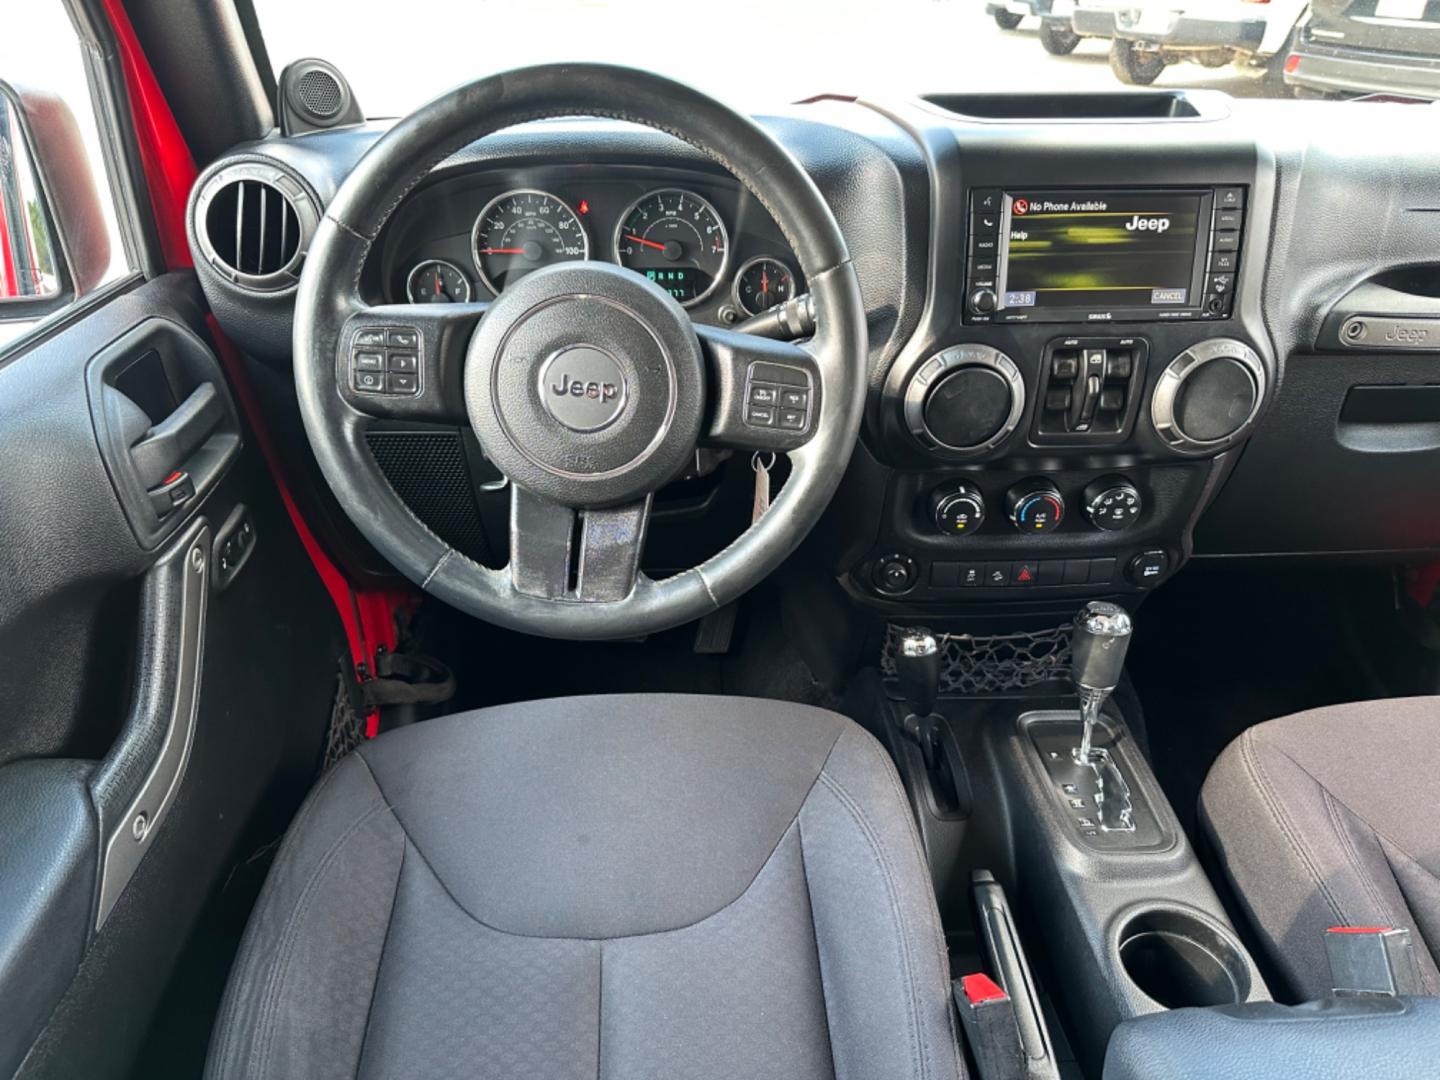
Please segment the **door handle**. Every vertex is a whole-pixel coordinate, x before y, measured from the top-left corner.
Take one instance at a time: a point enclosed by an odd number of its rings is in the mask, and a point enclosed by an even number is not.
[[[225,418],[226,412],[222,399],[213,383],[203,382],[164,420],[152,426],[130,449],[130,455],[138,478],[145,489],[155,488],[182,466],[188,457],[204,443]]]

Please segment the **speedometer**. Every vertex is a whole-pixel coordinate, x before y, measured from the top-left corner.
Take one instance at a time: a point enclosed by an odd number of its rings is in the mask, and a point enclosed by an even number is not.
[[[589,255],[589,239],[576,213],[556,196],[534,189],[517,189],[499,195],[486,205],[477,219],[472,231],[473,256],[479,276],[492,293],[498,294],[509,284],[536,269],[553,263],[587,259]]]
[[[640,198],[622,217],[615,236],[616,259],[620,264],[647,277],[687,307],[706,299],[724,277],[729,258],[728,232],[713,206],[701,197],[681,188],[655,190]]]

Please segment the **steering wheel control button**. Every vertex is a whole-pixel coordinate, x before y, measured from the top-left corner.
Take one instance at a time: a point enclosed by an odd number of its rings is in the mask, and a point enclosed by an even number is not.
[[[887,595],[901,595],[914,587],[919,575],[918,567],[914,560],[907,555],[899,553],[883,555],[876,563],[872,572],[872,582],[877,590]]]
[[[799,368],[763,361],[751,362],[747,372],[745,423],[753,427],[773,427],[789,432],[803,432],[809,428],[811,389],[809,375]]]
[[[584,343],[556,350],[540,367],[538,377],[540,398],[546,411],[561,424],[575,432],[595,432],[610,426],[624,411],[628,398],[628,382],[618,360],[603,350]]]
[[[929,514],[936,528],[941,534],[949,536],[968,536],[979,529],[985,518],[985,505],[983,496],[978,488],[962,483],[936,489],[931,495],[929,501]]]
[[[1267,380],[1266,368],[1253,349],[1241,342],[1228,339],[1213,339],[1191,347],[1171,361],[1159,379],[1151,404],[1151,419],[1158,435],[1174,450],[1192,453],[1212,453],[1227,448],[1244,436],[1253,424],[1263,402]]]
[[[919,442],[929,449],[941,451],[952,457],[969,458],[987,455],[999,447],[1018,425],[1023,412],[1025,398],[1024,383],[1017,366],[1009,357],[988,345],[953,346],[930,358],[911,375],[905,389],[902,406],[904,425]]]
[[[1121,531],[1130,527],[1138,521],[1143,507],[1141,496],[1133,484],[1122,477],[1103,477],[1087,486],[1082,497],[1083,508],[1087,518],[1094,527],[1103,531]]]
[[[1048,480],[1037,479],[1023,482],[1010,489],[1006,497],[1008,516],[1015,528],[1022,533],[1048,532],[1058,528],[1064,519],[1066,509],[1064,499],[1057,487]]]
[[[350,386],[359,393],[413,396],[419,393],[419,351],[420,336],[418,330],[409,327],[393,328],[369,327],[356,330],[351,337],[350,368]]]
[[[1126,574],[1129,581],[1134,585],[1141,588],[1151,588],[1165,577],[1170,567],[1170,558],[1164,550],[1151,550],[1134,555],[1127,566]]]

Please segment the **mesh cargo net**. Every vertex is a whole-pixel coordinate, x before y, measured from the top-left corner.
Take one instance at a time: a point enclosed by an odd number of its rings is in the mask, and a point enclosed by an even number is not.
[[[1071,656],[1071,623],[1035,632],[994,635],[940,634],[943,652],[940,693],[962,695],[1007,692],[1026,689],[1067,675]],[[881,661],[882,673],[888,677],[895,676],[894,654],[903,629],[890,624],[887,630]]]

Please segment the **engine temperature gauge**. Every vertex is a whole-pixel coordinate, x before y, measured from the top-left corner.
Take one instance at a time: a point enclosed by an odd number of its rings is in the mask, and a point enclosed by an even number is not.
[[[759,256],[746,262],[737,273],[735,284],[735,298],[738,305],[749,315],[754,316],[791,299],[795,294],[795,280],[793,272],[782,261],[770,256]]]

